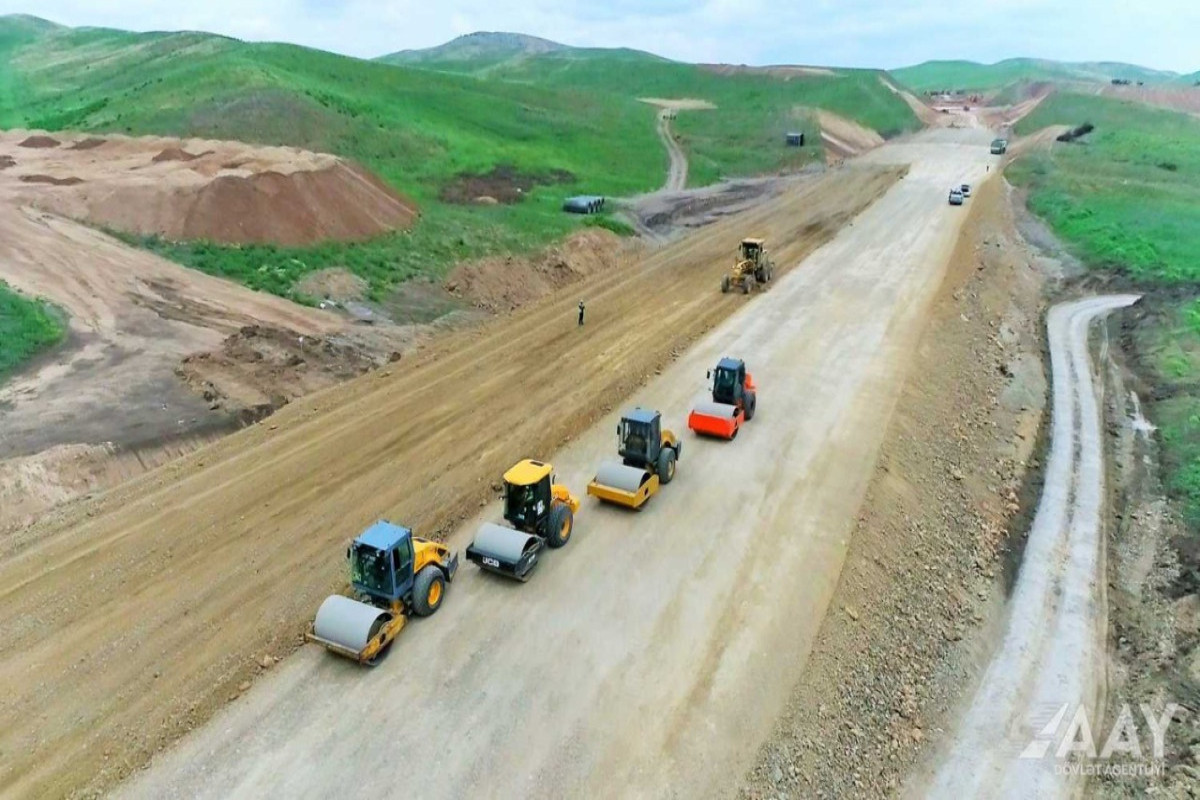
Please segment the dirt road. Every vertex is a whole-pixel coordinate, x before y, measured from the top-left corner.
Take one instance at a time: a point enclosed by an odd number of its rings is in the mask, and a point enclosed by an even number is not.
[[[1048,333],[1053,375],[1053,430],[1043,492],[1028,540],[1004,641],[985,674],[948,754],[939,767],[930,789],[918,788],[913,795],[940,797],[1070,797],[1078,793],[1078,778],[1056,774],[1055,767],[1064,763],[1054,755],[1081,705],[1097,721],[1105,684],[1105,635],[1104,562],[1101,511],[1104,495],[1104,457],[1097,393],[1089,351],[1089,332],[1095,320],[1137,301],[1135,294],[1097,297],[1056,306],[1048,315]]]
[[[19,688],[0,697],[0,785],[19,795],[52,796],[110,785],[224,704],[255,671],[263,653],[288,654],[325,594],[345,584],[340,556],[346,538],[380,515],[403,519],[428,536],[478,511],[495,477],[523,453],[551,453],[661,368],[683,347],[741,307],[747,298],[718,293],[719,280],[740,238],[749,230],[769,238],[783,264],[794,264],[821,245],[896,181],[900,170],[869,166],[842,172],[645,257],[632,258],[494,323],[454,334],[363,379],[295,400],[262,423],[99,497],[71,506],[0,542],[0,685]],[[575,303],[586,297],[589,323],[583,331],[575,326]]]
[[[662,190],[669,192],[680,191],[686,188],[688,173],[688,163],[686,155],[676,140],[671,129],[671,121],[674,112],[665,110],[660,113],[658,123],[658,133],[668,152],[669,162],[668,176]]]
[[[964,216],[944,203],[947,185],[986,180],[987,134],[957,133],[876,150],[870,161],[913,163],[910,173],[833,239],[753,301],[731,296],[740,309],[638,392],[631,401],[660,408],[685,442],[678,478],[639,515],[585,501],[570,545],[547,558],[527,585],[479,574],[467,563],[438,616],[413,625],[380,667],[370,672],[309,646],[124,788],[130,797],[326,796],[344,791],[431,796],[726,796],[740,778],[798,676],[839,574],[850,530],[905,369]],[[329,421],[320,437],[350,454],[341,467],[360,476],[353,485],[305,447],[309,464],[322,463],[309,490],[273,500],[271,525],[288,524],[304,560],[288,562],[298,582],[372,511],[402,512],[417,505],[383,503],[370,495],[371,472],[406,475],[389,457],[396,437],[379,447],[344,442],[347,428]],[[703,393],[705,368],[726,353],[745,356],[762,387],[758,415],[734,444],[699,441],[682,430],[686,412]],[[410,401],[398,417],[376,399],[357,413],[385,418],[375,432],[440,423],[439,438],[456,438],[454,424],[471,427],[473,441],[464,458],[500,466],[524,453],[492,449],[496,420],[516,418],[490,403],[487,416]],[[558,407],[538,394],[544,377],[525,362],[529,334],[508,338],[501,353],[490,351],[520,383],[508,401],[531,414],[527,425],[552,428],[542,442],[557,441]],[[553,454],[560,478],[580,492],[601,460],[612,457],[615,414],[607,414],[570,445],[530,451]],[[568,316],[559,334],[582,370],[628,376],[640,339],[590,349],[581,344],[605,330],[575,330]],[[704,306],[681,307],[675,284],[659,282],[655,317],[680,320]],[[379,768],[397,753],[420,753],[426,767],[402,774]],[[721,252],[755,227],[744,217],[719,225]],[[605,304],[589,305],[589,318],[636,333],[638,317],[610,320]],[[479,522],[499,514],[494,504],[449,537],[456,548],[466,545]],[[248,450],[246,481],[265,481],[274,467]],[[425,482],[424,501],[437,496],[443,481],[416,465],[408,480]],[[769,213],[791,219],[821,195],[781,202]],[[480,374],[476,397],[504,390],[505,382]],[[357,502],[360,510],[331,516],[334,498]],[[829,177],[835,187],[854,179],[855,169],[844,169]],[[430,396],[448,400],[446,378],[438,378]],[[265,599],[243,595],[250,615]],[[776,263],[796,264],[784,247]],[[672,251],[684,260],[693,243]],[[713,293],[703,306],[725,302]]]

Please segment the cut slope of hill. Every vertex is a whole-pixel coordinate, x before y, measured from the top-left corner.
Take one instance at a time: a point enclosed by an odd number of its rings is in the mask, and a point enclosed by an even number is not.
[[[959,90],[986,92],[999,89],[1019,81],[1077,81],[1106,83],[1115,78],[1134,81],[1159,82],[1179,81],[1181,77],[1177,73],[1150,69],[1136,65],[1114,62],[1084,62],[1074,63],[1032,58],[1014,58],[988,64],[964,60],[935,60],[894,70],[892,74],[903,83],[918,91]]]

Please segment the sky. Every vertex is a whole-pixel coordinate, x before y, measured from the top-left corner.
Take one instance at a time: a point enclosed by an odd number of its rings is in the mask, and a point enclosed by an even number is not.
[[[36,0],[0,0],[0,13],[29,13],[71,26],[102,26],[133,30],[202,30],[254,41],[285,41],[356,56],[371,57],[403,49],[429,47],[477,30],[522,32],[578,46],[633,47],[683,61],[759,64],[787,63],[893,68],[932,59],[963,58],[990,63],[1007,57],[1028,56],[1070,61],[1121,61],[1186,73],[1200,70],[1200,0],[786,0],[339,0]]]

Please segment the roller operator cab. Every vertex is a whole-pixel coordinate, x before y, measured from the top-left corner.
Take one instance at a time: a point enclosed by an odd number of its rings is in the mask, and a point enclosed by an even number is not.
[[[403,627],[408,616],[429,616],[439,608],[444,598],[445,588],[457,571],[458,557],[443,545],[413,536],[409,528],[381,520],[366,529],[351,543],[346,552],[354,598],[337,595],[330,596],[321,606],[307,638],[335,652],[372,665]]]

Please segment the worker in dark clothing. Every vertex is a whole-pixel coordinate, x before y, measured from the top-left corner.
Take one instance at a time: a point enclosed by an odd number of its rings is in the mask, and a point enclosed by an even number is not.
[[[583,327],[584,323],[585,306],[583,301],[581,300],[578,305],[578,325]]]

